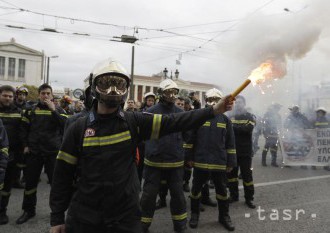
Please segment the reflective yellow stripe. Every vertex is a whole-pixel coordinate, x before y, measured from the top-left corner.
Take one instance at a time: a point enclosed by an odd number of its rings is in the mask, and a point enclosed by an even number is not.
[[[248,123],[254,126],[255,124],[255,122],[251,121],[248,122]]]
[[[232,179],[228,179],[228,182],[232,183],[237,182],[238,182],[238,178],[230,178]]]
[[[28,118],[24,117],[22,117],[22,121],[29,123],[30,123],[30,120]]]
[[[26,166],[26,164],[22,164],[18,163],[15,165],[20,168],[25,168]]]
[[[142,217],[141,218],[141,222],[146,223],[151,223],[152,222],[152,218]]]
[[[233,119],[231,120],[233,124],[248,124],[255,125],[255,122],[247,120],[237,120]]]
[[[47,110],[35,110],[35,114],[38,115],[50,115],[53,113],[51,111]]]
[[[244,186],[252,186],[253,185],[253,181],[249,182],[243,182]]]
[[[216,194],[216,199],[221,200],[226,200],[229,198],[227,196],[223,196],[219,194]]]
[[[193,144],[183,144],[183,148],[189,148],[189,149],[193,148]]]
[[[83,145],[83,147],[96,146],[105,146],[114,144],[125,141],[131,139],[131,136],[129,131],[126,131],[124,132],[108,136],[98,137],[92,137],[84,138]]]
[[[68,118],[69,116],[65,114],[59,114],[62,116]]]
[[[4,149],[3,147],[0,151],[1,152],[6,156],[8,157],[9,156],[8,149],[6,146]]]
[[[207,127],[210,126],[210,122],[207,121],[202,125]]]
[[[330,123],[326,122],[315,122],[315,126],[327,125]]]
[[[236,154],[236,149],[227,149],[227,154]]]
[[[25,190],[24,193],[26,195],[30,195],[36,193],[37,189],[38,188],[36,188],[29,190]]]
[[[224,165],[210,164],[200,163],[194,162],[194,167],[199,168],[213,170],[226,170],[226,165]]]
[[[0,191],[0,195],[3,196],[7,197],[11,195],[11,193],[10,192]]]
[[[74,156],[62,151],[59,151],[58,156],[57,154],[57,159],[60,160],[62,160],[70,164],[75,165],[76,165],[78,160],[77,157]]]
[[[154,114],[153,119],[152,131],[150,139],[158,139],[159,137],[160,130],[161,124],[162,115],[158,114]]]
[[[201,192],[196,195],[191,194],[193,193],[190,194],[190,198],[195,199],[199,199],[201,196]]]
[[[171,162],[173,163],[168,162],[164,163],[160,162],[154,162],[150,161],[147,159],[145,159],[144,162],[146,165],[153,167],[167,168],[182,167],[184,165],[184,161],[176,162]]]
[[[224,123],[217,123],[217,127],[224,128],[226,128],[226,124]]]
[[[17,113],[0,113],[0,117],[7,118],[21,118],[22,117],[21,114]]]
[[[0,190],[2,190],[4,186],[4,183],[1,183],[0,186]]]
[[[178,221],[179,221],[183,220],[187,218],[187,211],[186,213],[179,215],[172,215],[172,219]]]

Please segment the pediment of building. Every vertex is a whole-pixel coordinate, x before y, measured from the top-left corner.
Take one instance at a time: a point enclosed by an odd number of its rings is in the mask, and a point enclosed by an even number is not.
[[[0,43],[0,51],[16,53],[32,55],[42,56],[43,54],[43,53],[33,49],[27,47],[16,43],[10,42],[6,42],[4,43]]]

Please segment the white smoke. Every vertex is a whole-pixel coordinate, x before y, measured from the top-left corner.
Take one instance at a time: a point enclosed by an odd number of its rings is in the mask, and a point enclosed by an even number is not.
[[[230,59],[236,59],[241,66],[244,72],[252,71],[262,63],[271,60],[273,64],[276,68],[277,78],[281,78],[286,76],[288,67],[292,66],[292,62],[297,61],[306,56],[313,48],[322,36],[322,34],[327,34],[330,20],[330,15],[328,11],[330,8],[330,1],[322,0],[309,0],[297,10],[287,9],[278,14],[272,15],[267,15],[260,13],[256,13],[240,22],[236,27],[237,31],[230,41],[233,46],[229,46],[223,50]],[[273,101],[278,102],[284,102],[293,99],[288,95],[294,95],[294,88],[298,85],[293,81],[287,79],[286,83],[281,81],[271,84],[267,94],[269,98],[265,97],[257,99],[256,104],[259,108],[262,104],[257,103],[265,100],[263,106],[264,108]],[[251,92],[251,88],[247,90],[242,94],[257,97],[256,89]],[[231,72],[239,73],[239,67],[237,70]],[[245,77],[241,77],[241,81]],[[239,85],[239,82],[234,85]]]

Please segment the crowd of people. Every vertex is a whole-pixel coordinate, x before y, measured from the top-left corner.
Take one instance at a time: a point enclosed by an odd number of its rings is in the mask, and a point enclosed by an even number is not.
[[[54,95],[51,86],[44,84],[38,88],[38,100],[33,103],[25,101],[29,90],[25,87],[14,88],[4,84],[0,89],[0,225],[8,223],[7,209],[12,187],[24,187],[22,214],[15,222],[22,225],[36,215],[37,189],[43,167],[50,185],[51,233],[117,232],[146,233],[153,221],[155,210],[167,206],[166,197],[170,193],[170,208],[174,231],[182,233],[187,231],[187,223],[192,228],[198,228],[200,212],[205,210],[203,205],[218,207],[218,222],[229,231],[236,230],[229,214],[230,203],[239,201],[238,174],[240,170],[243,182],[245,206],[255,209],[253,176],[251,166],[253,154],[258,146],[258,138],[263,133],[267,141],[262,153],[262,165],[267,167],[266,158],[269,149],[272,156],[271,165],[277,167],[277,154],[280,119],[278,112],[282,105],[275,104],[270,107],[261,121],[246,109],[246,100],[243,96],[231,97],[214,88],[206,92],[205,100],[207,104],[203,108],[195,92],[191,92],[187,98],[178,96],[179,88],[173,80],[165,79],[160,83],[157,93],[146,92],[141,106],[137,106],[135,100],[128,98],[129,76],[123,67],[116,61],[108,60],[96,66],[89,78],[90,83],[81,100],[74,101],[68,96],[59,97]],[[323,120],[326,110],[319,108],[315,127],[325,127],[328,121]],[[189,222],[184,192],[190,192],[190,217]],[[210,197],[209,188],[215,187],[216,202]],[[285,123],[292,128],[294,114]],[[294,113],[300,107],[296,106],[290,110]],[[258,122],[266,122],[259,127]]]

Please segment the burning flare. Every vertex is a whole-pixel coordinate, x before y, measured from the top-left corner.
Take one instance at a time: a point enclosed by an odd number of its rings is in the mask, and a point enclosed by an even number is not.
[[[252,82],[252,83],[254,86],[258,84],[258,85],[265,82],[266,80],[274,78],[276,76],[278,76],[279,72],[275,72],[274,69],[273,64],[270,62],[267,62],[263,63],[257,68],[253,70],[247,80],[230,95],[233,97],[235,97],[241,92]]]

